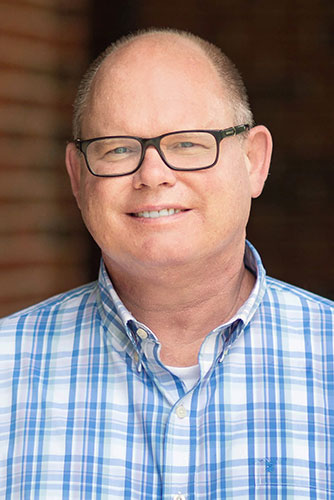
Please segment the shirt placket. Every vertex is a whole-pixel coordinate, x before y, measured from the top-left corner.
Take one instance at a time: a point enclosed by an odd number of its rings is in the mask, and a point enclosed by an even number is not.
[[[163,492],[162,496],[163,500],[189,500],[190,498],[188,489],[191,467],[190,459],[195,459],[196,455],[195,443],[191,443],[190,437],[191,429],[190,409],[192,392],[186,395],[177,402],[171,410],[165,431],[164,444],[164,455],[163,476],[162,480],[163,488]]]

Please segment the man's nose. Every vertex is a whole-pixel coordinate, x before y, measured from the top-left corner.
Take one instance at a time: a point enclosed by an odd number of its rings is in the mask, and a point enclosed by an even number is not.
[[[176,172],[169,168],[163,161],[155,147],[150,145],[146,150],[143,161],[140,167],[133,175],[133,184],[135,189],[139,189],[146,186],[146,187],[155,188],[161,185],[174,185],[176,181]]]

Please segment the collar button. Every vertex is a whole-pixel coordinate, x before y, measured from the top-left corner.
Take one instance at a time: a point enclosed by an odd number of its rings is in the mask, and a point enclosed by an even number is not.
[[[148,336],[147,332],[142,328],[138,328],[136,332],[139,337],[143,340],[147,338]]]

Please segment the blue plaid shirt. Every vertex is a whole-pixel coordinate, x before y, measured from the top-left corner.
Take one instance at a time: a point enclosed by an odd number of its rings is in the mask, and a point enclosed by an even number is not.
[[[200,379],[191,391],[159,361],[159,343],[153,332],[133,318],[119,300],[102,264],[99,281],[58,296],[2,320],[0,326],[0,498],[8,500],[113,499],[215,500],[220,499],[334,499],[334,450],[333,303],[266,276],[259,257],[251,245],[246,245],[245,264],[257,274],[256,285],[248,300],[231,320],[208,333],[199,353]]]

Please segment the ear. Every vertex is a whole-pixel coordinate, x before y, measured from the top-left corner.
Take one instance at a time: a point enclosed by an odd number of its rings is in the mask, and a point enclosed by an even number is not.
[[[261,125],[254,127],[249,131],[245,146],[247,158],[247,166],[249,175],[251,190],[251,194],[253,198],[258,197],[261,193],[268,175],[270,165],[272,150],[272,139],[269,130]]]
[[[65,159],[67,171],[70,178],[71,185],[73,194],[76,199],[77,203],[80,209],[80,188],[82,167],[80,157],[77,149],[73,143],[69,143],[66,148],[66,154]]]

